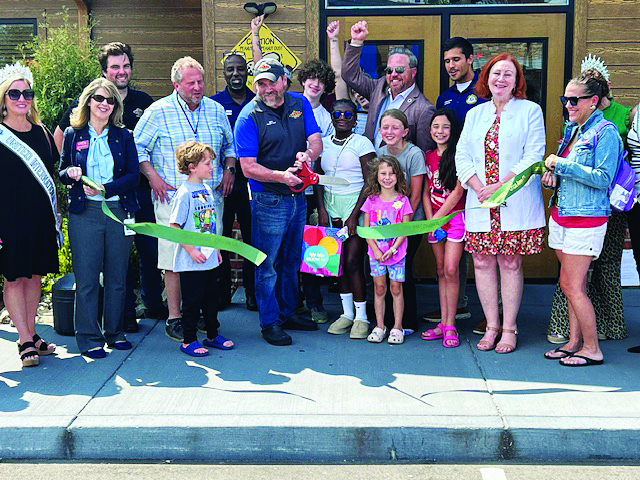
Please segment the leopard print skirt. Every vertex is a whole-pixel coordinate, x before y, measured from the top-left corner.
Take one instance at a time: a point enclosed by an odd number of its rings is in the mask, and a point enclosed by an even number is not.
[[[591,280],[588,285],[588,295],[594,306],[598,334],[604,335],[609,339],[622,339],[627,337],[627,329],[624,318],[621,281],[620,282],[622,256],[624,240],[627,227],[626,217],[624,213],[612,212],[607,224],[607,230],[601,255],[593,264],[593,269]],[[548,333],[568,337],[569,333],[568,312],[567,300],[558,283],[553,296],[552,307]]]

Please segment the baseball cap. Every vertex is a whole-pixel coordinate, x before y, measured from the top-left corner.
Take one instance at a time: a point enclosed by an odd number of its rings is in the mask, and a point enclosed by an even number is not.
[[[276,82],[280,77],[285,76],[285,72],[284,68],[281,63],[276,60],[272,58],[265,58],[256,63],[254,67],[254,77],[253,81],[256,82],[259,80],[264,78],[273,81],[271,82]]]

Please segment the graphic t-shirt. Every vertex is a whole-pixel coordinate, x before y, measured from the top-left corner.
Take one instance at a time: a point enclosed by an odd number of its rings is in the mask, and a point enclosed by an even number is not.
[[[429,189],[432,208],[433,213],[436,213],[442,206],[447,198],[451,193],[451,191],[445,189],[440,181],[439,168],[439,164],[441,157],[436,149],[426,153],[427,178]],[[457,204],[453,208],[451,212],[464,209],[465,203],[465,196],[463,195]]]
[[[182,230],[206,234],[216,234],[216,218],[212,191],[208,185],[201,183],[184,182],[178,189],[171,203],[170,223],[180,224]],[[195,247],[207,256],[206,262],[201,264],[195,262],[184,248],[178,245],[174,255],[174,272],[205,270],[211,270],[219,265],[217,250],[204,247]]]
[[[406,196],[399,194],[394,200],[389,202],[382,201],[378,196],[369,196],[364,203],[361,209],[362,212],[369,214],[369,222],[371,227],[402,223],[404,216],[413,213],[409,200]],[[381,265],[393,265],[403,259],[406,255],[407,243],[406,238],[399,247],[397,252],[386,261]],[[388,250],[396,239],[392,238],[376,240],[379,249],[384,253]],[[374,258],[373,250],[369,246],[368,253],[371,258]]]

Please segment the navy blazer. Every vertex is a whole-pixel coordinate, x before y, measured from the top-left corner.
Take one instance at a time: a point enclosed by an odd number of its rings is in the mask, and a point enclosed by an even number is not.
[[[140,175],[137,151],[134,142],[132,133],[127,129],[109,125],[108,144],[114,160],[113,181],[104,185],[107,199],[116,195],[120,198],[119,203],[127,211],[133,213],[139,209],[135,188],[138,184]],[[87,173],[87,159],[90,136],[88,126],[78,130],[68,126],[64,133],[63,147],[61,155],[60,179],[63,184],[72,186],[69,195],[70,199],[69,212],[74,213],[79,213],[85,208],[86,196],[82,187],[82,182],[71,179],[67,174],[68,167],[77,166],[82,168],[83,174]]]

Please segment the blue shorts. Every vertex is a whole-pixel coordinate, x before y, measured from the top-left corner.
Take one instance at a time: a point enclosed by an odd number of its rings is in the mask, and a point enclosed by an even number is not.
[[[394,264],[390,265],[383,265],[378,262],[375,258],[370,257],[371,277],[380,277],[385,276],[388,270],[390,280],[398,282],[405,282],[405,258]]]

